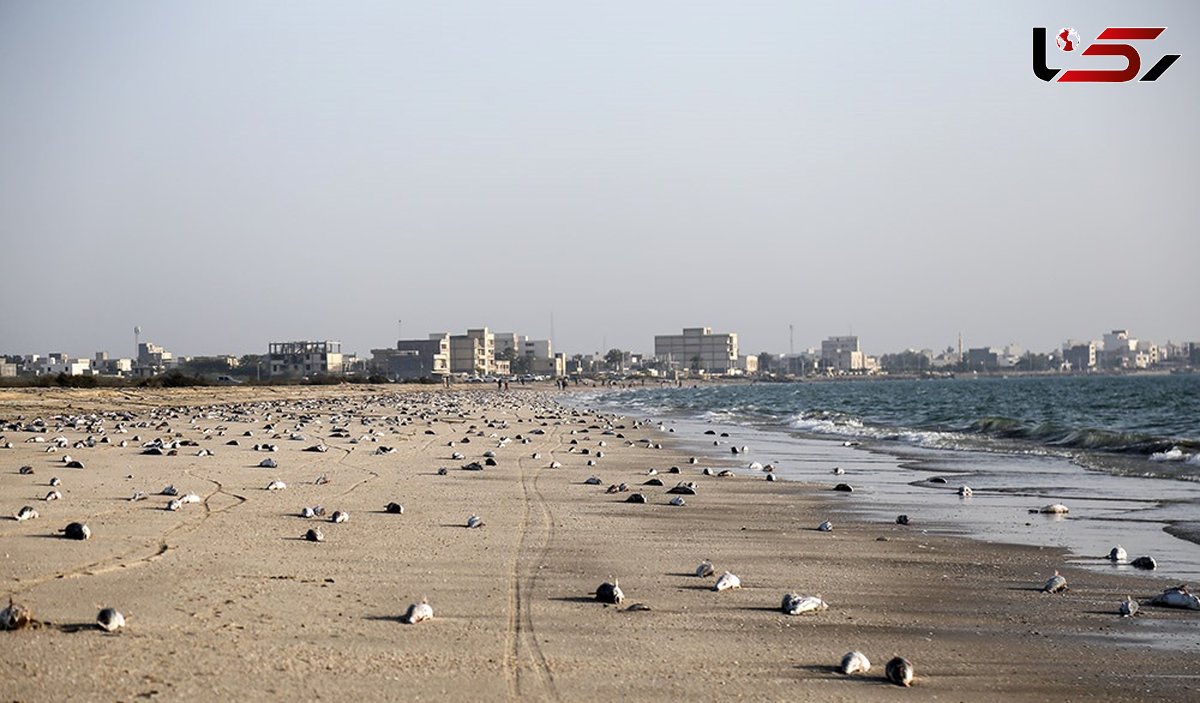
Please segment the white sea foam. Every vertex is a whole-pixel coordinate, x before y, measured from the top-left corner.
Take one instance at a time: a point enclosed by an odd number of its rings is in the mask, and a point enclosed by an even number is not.
[[[1149,460],[1159,462],[1184,461],[1192,462],[1196,455],[1190,457],[1178,447],[1173,447],[1169,450],[1164,452],[1157,452],[1150,454]]]

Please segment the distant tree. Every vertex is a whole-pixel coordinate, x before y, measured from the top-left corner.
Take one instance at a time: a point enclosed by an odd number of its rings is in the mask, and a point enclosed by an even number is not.
[[[605,354],[604,359],[608,368],[612,370],[620,370],[624,356],[624,352],[621,350],[616,348],[612,348]]]
[[[691,370],[696,371],[700,371],[702,367],[702,359],[700,355],[696,354],[691,357],[690,362],[690,366]]]
[[[771,373],[774,369],[775,357],[771,354],[765,351],[764,351],[757,354],[759,372],[764,373]]]

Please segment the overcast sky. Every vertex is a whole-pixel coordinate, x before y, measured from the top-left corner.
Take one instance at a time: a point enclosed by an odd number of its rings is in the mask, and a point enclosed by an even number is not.
[[[960,330],[967,346],[1018,344],[1041,351],[1123,326],[1142,339],[1200,340],[1200,177],[1200,2],[1121,3],[669,2],[20,2],[0,2],[0,353],[133,354],[133,327],[179,355],[265,352],[269,341],[334,338],[363,355],[404,337],[483,326],[546,338],[553,318],[557,350],[587,353],[613,346],[652,352],[654,335],[697,325],[739,333],[743,353],[788,351],[790,323],[798,350],[853,330],[868,353],[954,344]],[[1106,26],[1167,26],[1159,40],[1138,43],[1144,70],[1166,52],[1184,56],[1155,83],[1045,84],[1031,72],[1031,27],[1074,27],[1087,45]],[[1123,60],[1065,54],[1049,46],[1053,67],[1119,68]]]

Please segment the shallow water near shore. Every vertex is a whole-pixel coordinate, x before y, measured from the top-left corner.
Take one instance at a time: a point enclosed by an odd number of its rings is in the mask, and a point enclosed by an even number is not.
[[[1067,549],[1075,565],[1108,572],[1137,571],[1127,563],[1115,564],[1105,558],[1112,546],[1122,545],[1131,559],[1148,554],[1159,564],[1153,575],[1184,581],[1200,579],[1200,552],[1195,521],[1200,518],[1200,482],[1146,477],[1089,468],[1063,454],[1025,451],[939,449],[865,436],[854,440],[836,439],[775,425],[718,408],[645,414],[645,409],[662,407],[656,390],[584,395],[577,402],[662,421],[683,446],[717,465],[743,467],[739,474],[755,476],[746,468],[751,462],[774,463],[779,478],[829,486],[848,482],[855,490],[851,493],[831,492],[850,514],[892,524],[900,514],[909,515],[911,529],[963,535],[987,541]],[[1054,502],[1069,506],[1067,516],[1030,512]],[[958,488],[965,485],[973,490],[972,497],[959,497]],[[748,454],[732,454],[730,446],[749,446]],[[672,389],[675,399],[692,389]],[[946,484],[928,482],[933,476],[943,477]],[[834,466],[843,468],[845,475],[833,475]]]

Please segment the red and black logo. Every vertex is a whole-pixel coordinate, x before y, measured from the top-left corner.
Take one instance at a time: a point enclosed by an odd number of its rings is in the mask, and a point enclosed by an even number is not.
[[[1141,70],[1141,58],[1137,50],[1130,44],[1115,42],[1130,41],[1153,41],[1164,31],[1166,27],[1110,27],[1101,32],[1094,43],[1087,46],[1080,54],[1086,56],[1122,56],[1127,62],[1125,69],[1107,70],[1067,70],[1047,68],[1047,48],[1046,27],[1034,27],[1033,32],[1033,72],[1040,80],[1051,82],[1061,73],[1056,82],[1125,82],[1133,80]],[[1139,80],[1145,82],[1156,81],[1181,55],[1169,54],[1161,57]],[[1073,28],[1064,28],[1054,37],[1057,45],[1062,52],[1072,52],[1080,45],[1079,36]]]

